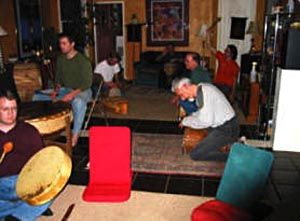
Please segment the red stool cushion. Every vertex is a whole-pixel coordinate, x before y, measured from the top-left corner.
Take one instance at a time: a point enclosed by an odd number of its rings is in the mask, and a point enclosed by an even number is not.
[[[207,202],[206,202],[199,206],[194,209],[192,213],[192,221],[249,221],[251,220],[251,216],[244,211],[227,203],[222,202],[218,200],[212,200]]]
[[[86,201],[101,202],[120,202],[129,199],[130,195],[132,174],[130,161],[131,157],[131,136],[129,128],[125,127],[92,127],[89,132],[89,138],[90,136],[89,144],[90,150],[89,154],[90,164],[90,176],[89,183],[83,194],[83,199]]]

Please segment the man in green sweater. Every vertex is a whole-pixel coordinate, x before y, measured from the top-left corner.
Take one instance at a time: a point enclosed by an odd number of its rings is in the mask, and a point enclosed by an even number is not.
[[[190,70],[190,79],[192,84],[207,83],[211,83],[211,79],[210,72],[208,71],[200,65],[201,59],[200,55],[199,54],[194,52],[191,52],[187,54],[185,58],[185,65],[187,70]]]
[[[87,107],[87,103],[91,98],[92,94],[91,90],[92,80],[92,68],[90,63],[88,59],[82,54],[75,49],[75,43],[71,36],[66,34],[60,34],[59,41],[60,47],[62,54],[57,58],[56,71],[56,77],[55,81],[56,85],[54,91],[53,89],[47,90],[42,93],[38,93],[34,96],[33,100],[60,100],[66,102],[70,102],[72,106],[74,121],[72,132],[72,146],[76,145],[78,140],[80,131],[82,126]]]
[[[211,81],[210,72],[208,71],[200,65],[201,59],[200,55],[199,54],[194,52],[191,52],[186,55],[185,59],[185,63],[186,69],[190,71],[190,75],[189,78],[192,84],[198,85],[200,83],[211,83]],[[193,100],[184,100],[180,99],[178,103],[182,106],[188,116],[189,115],[198,110],[198,108],[195,101]]]

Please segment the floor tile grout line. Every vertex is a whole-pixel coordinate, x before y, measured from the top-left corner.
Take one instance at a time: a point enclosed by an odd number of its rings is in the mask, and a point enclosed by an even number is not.
[[[135,126],[132,130],[132,132],[136,132],[141,123],[141,121],[138,121]]]
[[[83,157],[75,167],[74,170],[79,170],[80,168],[79,167],[83,161],[87,159],[89,157],[87,156],[83,156]]]
[[[294,167],[298,172],[300,175],[299,170],[296,164],[292,158],[289,158],[290,161]]]
[[[205,179],[203,176],[201,179],[202,186],[201,187],[201,196],[204,196],[205,192],[204,194],[205,188]]]
[[[170,179],[172,177],[169,175],[168,174],[167,179],[165,184],[164,193],[167,193],[168,188]]]
[[[137,176],[138,176],[138,173],[134,173],[133,179],[132,182],[132,188],[133,186],[135,181]]]
[[[276,186],[274,181],[273,178],[270,178],[270,182],[273,187],[274,190],[277,197],[278,197],[279,201],[282,201],[282,198],[278,189],[277,186]]]

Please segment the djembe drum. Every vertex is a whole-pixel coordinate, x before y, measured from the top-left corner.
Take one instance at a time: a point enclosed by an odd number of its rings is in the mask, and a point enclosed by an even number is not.
[[[34,94],[36,90],[40,90],[42,87],[41,74],[40,69],[38,64],[33,63],[30,63],[26,64],[18,64],[14,65],[13,75],[16,87],[21,100],[22,101],[31,101]]]
[[[126,115],[128,112],[128,100],[122,97],[109,97],[103,100],[103,106],[104,106],[106,110],[114,112],[114,113]]]
[[[190,151],[195,148],[195,146],[199,143],[208,135],[208,131],[204,129],[195,129],[186,127],[184,130],[183,140],[182,145],[183,150],[185,153]]]
[[[32,156],[22,169],[18,177],[16,188],[16,192],[19,198],[23,200],[32,205],[41,205],[48,202],[56,196],[63,188],[67,182],[70,176],[72,167],[72,162],[70,158],[60,147],[54,146],[49,146],[44,148]]]
[[[64,102],[40,101],[35,101],[33,102],[25,102],[20,104],[19,113],[19,119],[25,121],[33,126],[37,129],[44,139],[48,140],[52,138],[56,138],[56,135],[60,134],[64,130],[66,130],[67,143],[66,148],[66,152],[70,154],[71,148],[71,134],[70,127],[73,115],[72,116],[71,105]]]

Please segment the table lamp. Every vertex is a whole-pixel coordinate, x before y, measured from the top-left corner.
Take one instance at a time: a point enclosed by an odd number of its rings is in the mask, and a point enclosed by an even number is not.
[[[5,71],[3,59],[2,49],[1,40],[0,43],[0,74],[4,73]],[[0,25],[0,37],[5,36],[8,34]]]

